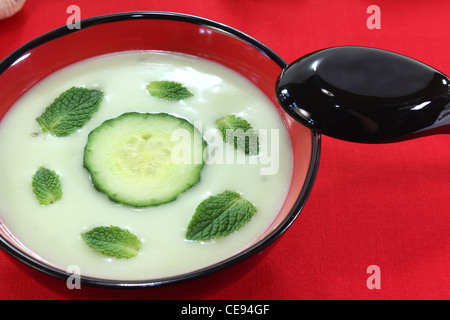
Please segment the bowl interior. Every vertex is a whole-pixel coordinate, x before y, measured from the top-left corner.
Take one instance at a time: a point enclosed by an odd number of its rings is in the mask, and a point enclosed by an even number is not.
[[[250,80],[270,99],[284,121],[290,135],[294,157],[294,169],[291,185],[284,205],[269,228],[261,235],[251,247],[226,261],[222,266],[240,260],[264,247],[280,235],[296,217],[302,208],[311,189],[318,165],[320,142],[320,137],[290,118],[278,104],[275,94],[275,81],[286,63],[270,50],[252,38],[232,28],[201,18],[183,15],[163,13],[127,13],[87,19],[81,22],[82,30],[72,30],[62,27],[44,35],[21,47],[0,63],[0,102],[0,120],[22,94],[48,75],[64,67],[87,58],[110,53],[133,50],[155,50],[177,52],[196,56],[218,62],[238,72]],[[3,248],[26,263],[52,275],[65,276],[64,270],[60,270],[55,266],[48,266],[19,242],[8,230],[6,226],[0,223],[0,232]],[[212,267],[187,276],[187,278],[211,271],[218,266]],[[158,283],[165,283],[159,279]]]

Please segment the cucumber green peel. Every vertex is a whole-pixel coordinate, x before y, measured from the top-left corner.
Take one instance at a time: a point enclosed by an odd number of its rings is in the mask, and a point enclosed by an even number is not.
[[[164,113],[146,113],[128,112],[116,118],[107,120],[89,134],[84,154],[84,167],[89,171],[93,183],[96,188],[107,195],[112,201],[134,207],[144,207],[155,206],[175,200],[179,195],[193,186],[199,181],[204,162],[203,155],[206,144],[198,130],[187,120]],[[181,151],[184,161],[174,161],[175,155]],[[181,141],[174,139],[174,133],[183,133]]]

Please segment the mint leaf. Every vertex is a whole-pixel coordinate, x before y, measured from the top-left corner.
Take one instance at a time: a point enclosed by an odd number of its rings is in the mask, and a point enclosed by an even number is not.
[[[82,127],[86,122],[90,120],[92,116],[98,109],[104,95],[101,91],[93,89],[89,89],[78,87],[72,87],[64,92],[55,99],[36,120],[40,125],[43,132],[48,132],[53,135],[61,137],[70,135],[71,134]]]
[[[62,197],[62,190],[60,180],[58,175],[53,171],[47,168],[41,167],[33,174],[32,183],[32,189],[38,201],[41,205],[48,205],[53,203],[58,200]]]
[[[114,257],[120,259],[128,259],[136,256],[141,246],[141,244],[137,236],[126,229],[110,225],[112,226],[102,226],[96,227],[87,232],[81,234],[81,236],[88,246],[105,255]]]
[[[194,95],[190,91],[181,84],[177,82],[172,81],[168,81],[156,81],[150,82],[147,86],[147,91],[153,96],[162,99],[172,101],[176,101],[188,98]]]
[[[224,142],[228,143],[233,144],[236,150],[240,149],[246,153],[246,154],[255,155],[259,153],[259,138],[256,132],[248,121],[234,115],[229,115],[217,120],[216,123],[218,130],[221,132]]]
[[[256,207],[252,203],[247,200],[242,199],[238,193],[227,190],[224,192],[206,199],[199,204],[187,228],[186,239],[191,240],[208,240],[228,235],[232,233],[240,228],[251,219],[256,211]]]

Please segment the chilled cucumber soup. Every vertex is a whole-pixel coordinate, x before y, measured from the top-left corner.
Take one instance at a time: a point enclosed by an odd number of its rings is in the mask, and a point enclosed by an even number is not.
[[[64,270],[70,266],[77,266],[82,275],[121,280],[151,279],[172,276],[206,267],[234,255],[248,246],[269,226],[283,204],[291,181],[292,167],[292,152],[288,133],[272,102],[244,77],[221,65],[200,58],[171,53],[147,51],[133,51],[102,56],[86,60],[67,67],[42,80],[17,101],[0,123],[0,213],[3,223],[17,239],[43,259]],[[234,151],[233,147],[217,139],[216,120],[232,113],[247,120],[255,130],[266,129],[267,137],[261,133],[260,146],[269,145],[271,133],[278,132],[277,147],[261,148],[261,153],[250,161],[243,163],[220,161],[210,161],[205,164],[198,183],[180,195],[175,201],[158,206],[138,209],[115,203],[94,188],[88,172],[83,166],[83,153],[89,132],[108,119],[114,118],[126,112],[158,113],[163,112],[187,119],[199,129],[206,141],[224,152]],[[186,228],[200,201],[227,190],[238,192],[256,207],[257,211],[251,220],[236,232],[218,239],[198,242],[185,240]],[[36,120],[53,100],[72,86],[100,89],[104,92],[104,98],[91,120],[76,132],[66,137],[56,137],[42,131]],[[118,259],[102,255],[86,245],[80,234],[98,226],[114,225],[129,230],[138,237],[142,245],[137,256],[130,259]],[[38,203],[31,187],[32,176],[40,166],[54,170],[60,177],[63,192],[62,199],[44,207]],[[165,101],[151,96],[146,89],[147,83],[159,80],[179,81],[193,93],[192,97],[179,101]],[[262,175],[262,170],[271,166],[273,171]]]

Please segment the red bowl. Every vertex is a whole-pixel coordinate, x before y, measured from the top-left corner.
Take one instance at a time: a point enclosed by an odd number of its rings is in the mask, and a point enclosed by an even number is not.
[[[289,191],[284,204],[271,225],[253,244],[241,252],[221,262],[193,272],[172,277],[159,279],[144,279],[137,281],[121,281],[81,276],[81,283],[94,286],[111,287],[148,287],[175,283],[200,277],[223,269],[251,256],[265,248],[282,234],[296,218],[303,208],[311,190],[317,173],[320,155],[320,135],[301,125],[288,116],[278,104],[275,94],[275,82],[282,70],[287,64],[274,52],[266,46],[253,38],[235,29],[220,23],[199,17],[184,14],[161,12],[128,12],[101,16],[81,20],[81,29],[70,29],[64,26],[47,33],[25,44],[0,62],[0,102],[0,119],[26,91],[47,76],[58,70],[81,60],[104,54],[133,50],[158,50],[182,53],[196,56],[217,62],[238,72],[250,80],[270,99],[284,121],[290,135],[294,158],[293,175]],[[70,275],[65,270],[49,265],[23,245],[9,232],[7,227],[0,220],[0,244],[3,249],[14,257],[26,264],[49,275],[66,280]]]

